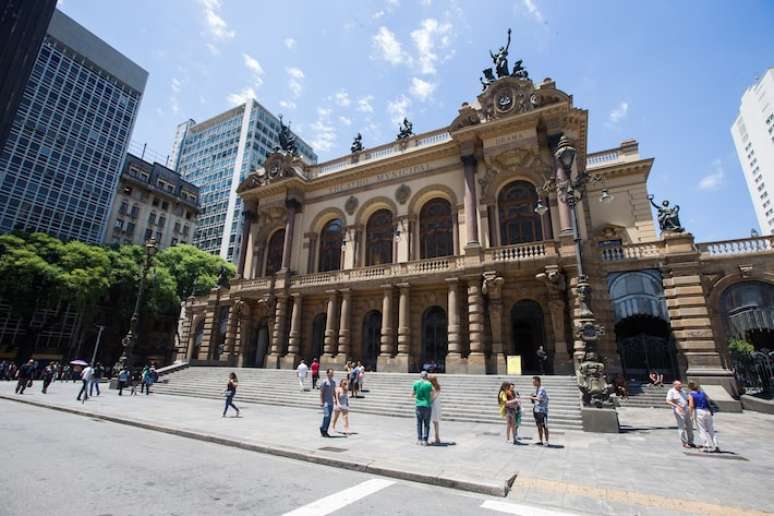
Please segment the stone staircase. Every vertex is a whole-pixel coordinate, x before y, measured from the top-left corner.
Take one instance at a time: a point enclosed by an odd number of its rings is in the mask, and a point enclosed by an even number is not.
[[[666,394],[670,386],[658,387],[653,387],[648,384],[629,384],[629,395],[628,399],[619,399],[622,407],[657,408],[669,408],[665,402]]]
[[[235,401],[319,410],[319,395],[317,391],[301,392],[294,371],[244,368],[189,367],[166,374],[153,388],[155,393],[206,398],[222,398],[229,372],[238,374],[239,386]],[[442,389],[443,420],[502,424],[497,405],[497,393],[502,382],[508,380],[515,384],[518,391],[524,396],[534,392],[530,376],[499,376],[442,374],[438,376]],[[410,388],[419,375],[394,373],[365,373],[363,397],[350,400],[354,412],[410,418],[415,416]],[[578,391],[573,376],[545,376],[542,380],[550,398],[549,411],[550,428],[574,430],[582,430]],[[534,426],[530,401],[524,401],[523,425]],[[311,388],[311,375],[307,380],[307,389]],[[342,371],[335,374],[337,380],[343,377]]]

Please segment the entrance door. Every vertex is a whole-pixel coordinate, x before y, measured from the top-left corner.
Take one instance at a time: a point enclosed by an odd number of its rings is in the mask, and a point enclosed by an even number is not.
[[[323,353],[324,349],[324,342],[327,319],[327,314],[323,313],[319,313],[313,321],[312,342],[312,359],[316,358],[319,360]]]
[[[254,352],[250,358],[248,365],[250,367],[264,367],[265,356],[268,350],[269,340],[269,332],[268,323],[266,320],[262,320],[257,327],[254,346],[253,348]]]
[[[670,325],[662,319],[646,315],[633,315],[618,322],[615,327],[617,342],[623,372],[626,378],[635,378],[645,381],[650,371],[655,370],[663,374],[667,382],[677,377],[676,350],[670,335]]]
[[[510,355],[521,355],[522,370],[524,374],[540,374],[540,366],[537,356],[538,347],[544,344],[544,319],[542,309],[537,302],[530,300],[522,300],[513,305],[511,312],[512,342]],[[550,358],[545,365],[550,372],[551,362]]]
[[[377,360],[379,352],[381,335],[382,315],[379,311],[374,310],[365,315],[363,326],[363,338],[362,361],[364,366],[370,371],[376,371],[377,365]]]
[[[443,372],[445,369],[445,360],[448,349],[448,327],[445,309],[438,306],[433,306],[427,310],[423,316],[422,323],[422,359],[420,367],[424,369],[426,365],[435,366],[436,371]]]
[[[194,359],[198,359],[201,346],[203,341],[204,335],[204,320],[202,317],[199,321],[196,326],[196,330],[195,330],[193,346],[191,358]]]

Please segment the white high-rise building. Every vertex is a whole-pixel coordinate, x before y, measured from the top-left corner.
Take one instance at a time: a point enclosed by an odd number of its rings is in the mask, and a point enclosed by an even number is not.
[[[741,99],[739,114],[730,129],[751,196],[760,228],[764,234],[774,234],[774,180],[774,68],[770,68],[755,83],[746,90]]]

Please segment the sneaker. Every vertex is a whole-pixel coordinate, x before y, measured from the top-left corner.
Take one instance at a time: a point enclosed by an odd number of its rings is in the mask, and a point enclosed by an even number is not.
[[[543,446],[543,442],[542,441],[538,441],[540,442],[534,443],[538,446]]]

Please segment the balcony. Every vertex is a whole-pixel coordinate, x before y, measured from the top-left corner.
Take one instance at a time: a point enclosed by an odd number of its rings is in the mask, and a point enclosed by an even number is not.
[[[664,245],[662,241],[653,242],[629,244],[612,247],[601,248],[601,260],[604,262],[616,262],[630,260],[637,260],[653,258],[658,258],[662,253],[664,249]]]
[[[488,249],[484,250],[484,263],[520,262],[540,260],[550,257],[558,256],[558,251],[556,242],[552,241],[543,241],[539,242],[532,242]]]
[[[697,247],[703,258],[708,258],[756,254],[770,252],[774,249],[774,236],[763,236],[740,239],[702,243],[698,243]]]

